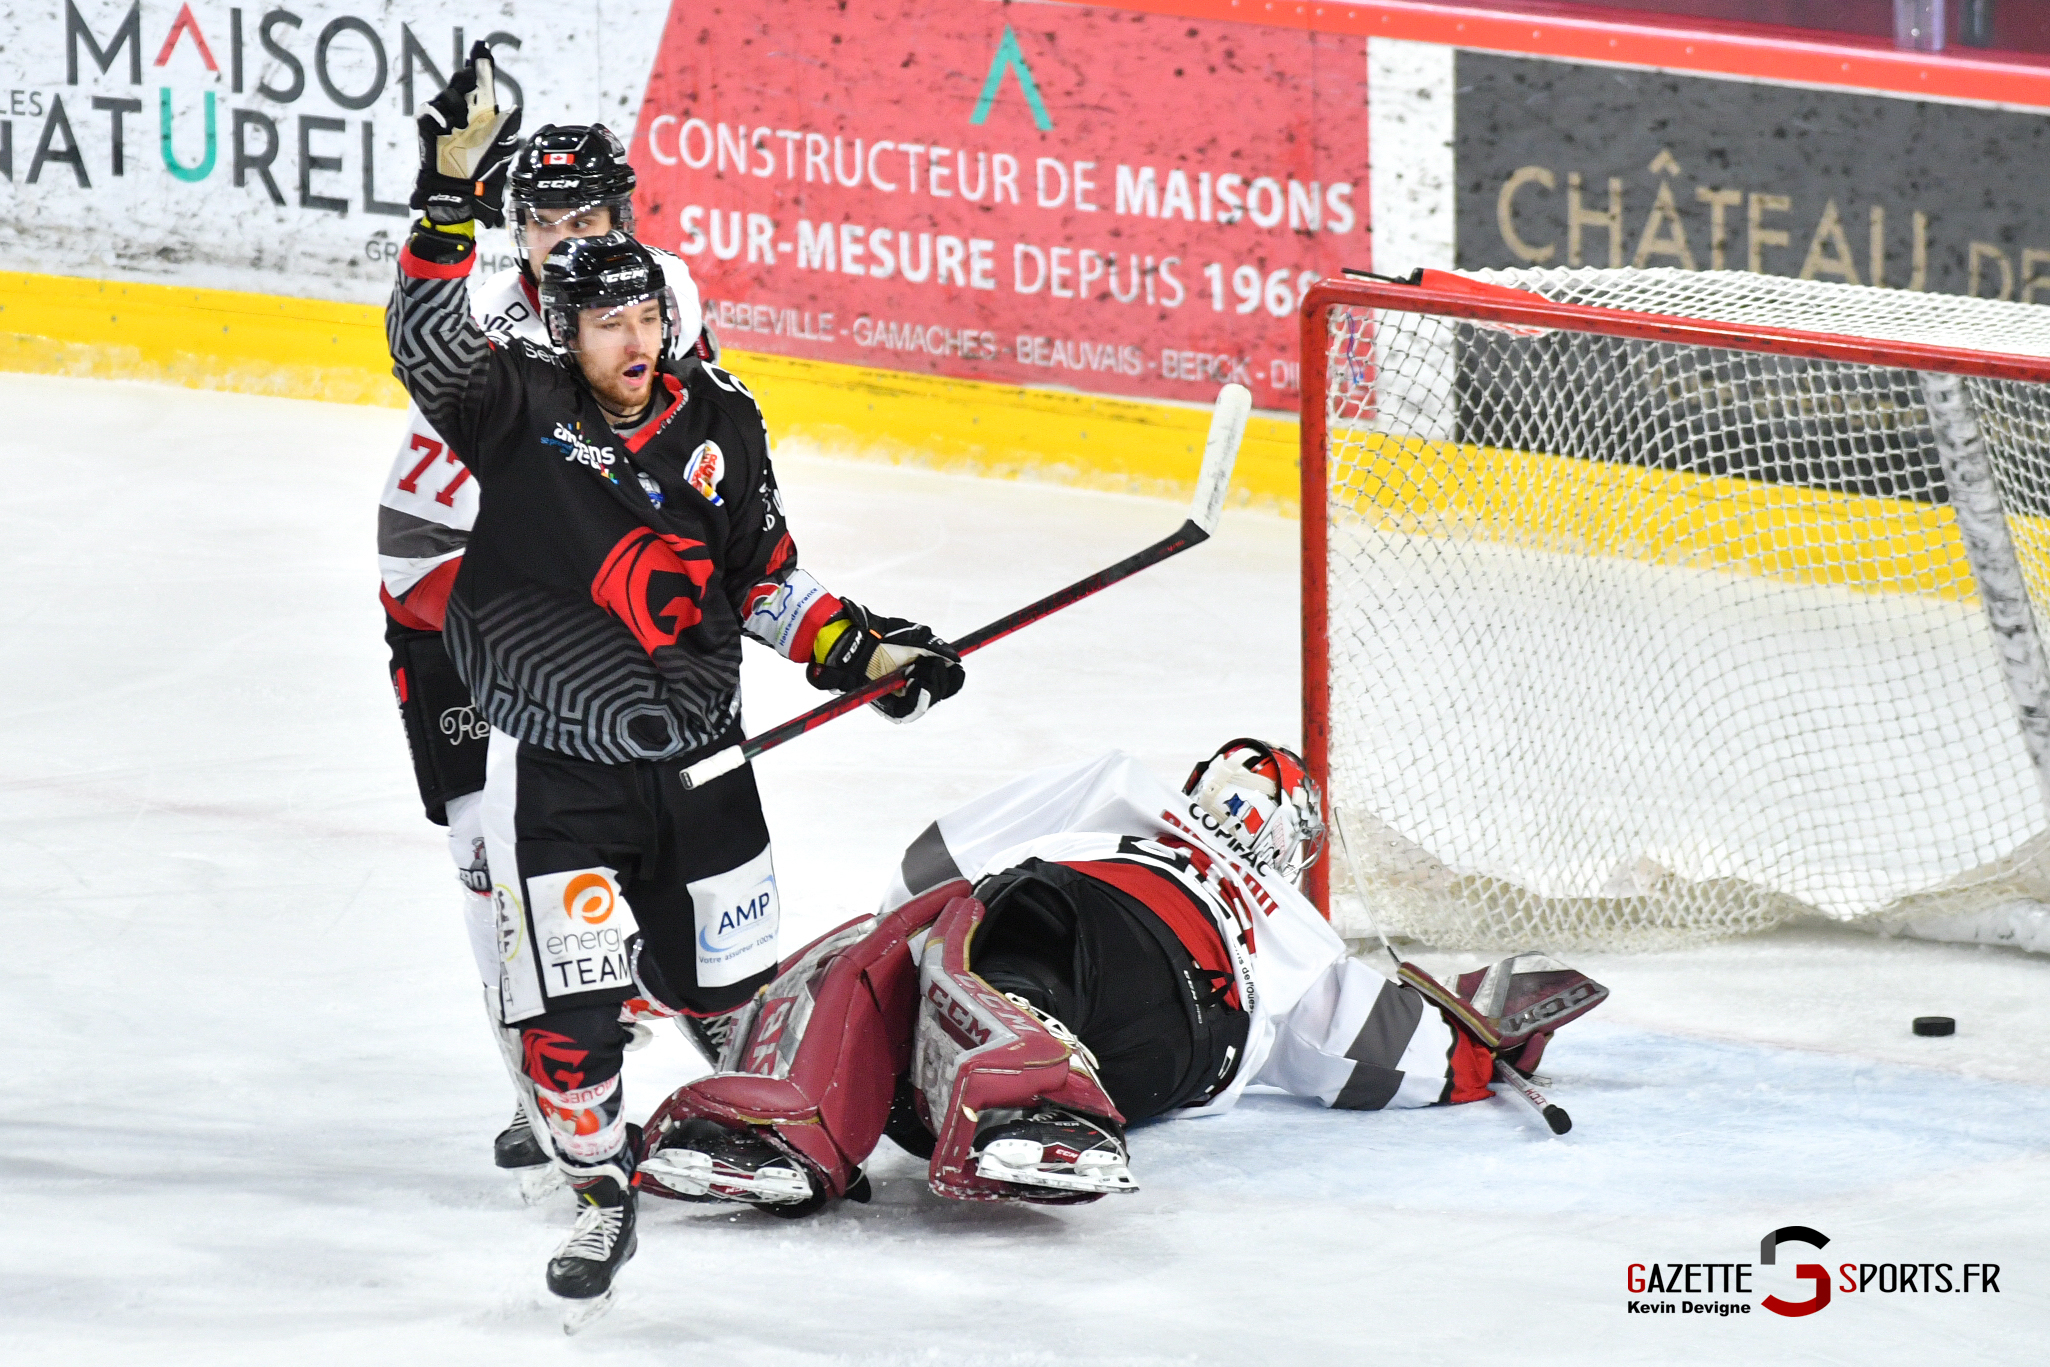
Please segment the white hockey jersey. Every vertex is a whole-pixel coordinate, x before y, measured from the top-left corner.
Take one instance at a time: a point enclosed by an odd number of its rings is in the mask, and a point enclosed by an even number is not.
[[[1067,863],[1116,857],[1121,840],[1165,838],[1199,845],[1210,859],[1180,860],[1179,882],[1197,892],[1220,930],[1233,963],[1240,1001],[1250,1018],[1244,1057],[1231,1083],[1208,1102],[1177,1114],[1216,1114],[1230,1109],[1248,1085],[1271,1086],[1348,1110],[1433,1104],[1443,1092],[1452,1031],[1418,996],[1349,954],[1343,941],[1293,883],[1234,854],[1193,799],[1162,783],[1129,755],[1114,750],[1091,762],[1035,770],[939,818],[909,846],[882,906],[885,913],[953,878],[979,879],[1032,858]],[[1161,868],[1177,862],[1169,845],[1160,849]]]
[[[402,625],[418,630],[441,630],[446,602],[477,515],[478,486],[460,457],[415,405],[409,405],[406,430],[380,497],[378,547],[383,600],[388,612]],[[521,268],[511,267],[471,282],[470,308],[480,327],[493,336],[518,337],[545,347],[548,341],[536,290]],[[691,320],[703,321],[696,286],[685,263],[670,253],[650,248],[677,296],[688,335],[672,341],[671,355],[682,356],[699,341]]]

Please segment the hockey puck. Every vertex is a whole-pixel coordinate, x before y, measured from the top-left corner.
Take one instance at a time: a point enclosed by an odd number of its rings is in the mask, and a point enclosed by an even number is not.
[[[1954,1018],[1944,1016],[1925,1016],[1914,1018],[1912,1024],[1913,1033],[1917,1036],[1936,1037],[1953,1035],[1956,1027]]]

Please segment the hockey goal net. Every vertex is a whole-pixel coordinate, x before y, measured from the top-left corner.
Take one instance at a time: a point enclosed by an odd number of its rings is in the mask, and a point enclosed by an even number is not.
[[[2050,309],[1720,271],[1427,272],[1409,282],[1352,277],[1315,286],[1304,308],[1303,585],[1306,756],[1350,828],[1355,877],[1337,840],[1312,890],[1347,936],[1366,936],[1368,910],[1386,932],[1449,947],[1647,947],[1758,930],[1810,916],[1912,929],[2050,901],[2045,764],[2050,758],[2050,689],[2034,627],[2050,593]]]

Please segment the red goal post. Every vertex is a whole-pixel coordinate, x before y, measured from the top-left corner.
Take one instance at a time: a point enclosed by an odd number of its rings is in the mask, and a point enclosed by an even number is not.
[[[1302,304],[1301,637],[1303,750],[1313,775],[1350,821],[1366,825],[1399,931],[1447,943],[1651,944],[1759,928],[1819,909],[1835,918],[1983,908],[1990,898],[2050,893],[2050,858],[2028,840],[2043,831],[2050,770],[2050,681],[2032,625],[2050,594],[2050,332],[2035,308],[1717,271],[1420,272],[1406,282],[1355,274],[1314,284]],[[1755,732],[1760,791],[1794,775],[1756,854],[1720,849],[1714,830],[1665,832],[1636,821],[1628,781],[1576,795],[1548,787],[1553,769],[1644,770],[1653,789],[1696,771],[1723,778],[1720,738]],[[1670,745],[1708,751],[1635,757],[1636,735],[1601,733],[1603,700],[1580,688],[1609,655],[1627,702],[1667,673],[1705,680],[1675,704]],[[1932,723],[1967,738],[1925,785],[1915,689],[1886,691],[1903,672],[1940,698],[1969,694],[1978,710]],[[1555,756],[1525,730],[1438,759],[1433,717],[1451,734],[1508,699],[1526,727],[1561,731]],[[1477,793],[1446,800],[1472,818],[1452,843],[1513,827],[1500,849],[1433,850],[1431,794],[1453,777]],[[1880,790],[1944,786],[1932,854],[1895,858],[1893,827],[1922,830],[1930,815]],[[1626,844],[1588,815],[1588,853],[1566,858],[1549,812],[1610,803]],[[1504,647],[1494,626],[1522,614],[1523,592],[1555,600],[1554,626]],[[1512,819],[1487,814],[1489,783],[1518,784],[1514,759],[1532,781]],[[1334,775],[1334,664],[1342,677],[1338,731],[1370,721]],[[1510,657],[1501,679],[1482,678],[1450,644]],[[1329,916],[1337,840],[1307,889]],[[1999,788],[1997,829],[1973,830],[1980,785]],[[1740,772],[1707,799],[1739,813],[1752,804]],[[1647,809],[1698,806],[1684,788],[1632,796]],[[1386,662],[1386,636],[1406,634],[1424,660]],[[1334,567],[1345,582],[1403,620],[1333,593]],[[2004,734],[1991,736],[1984,694],[2003,694]],[[1825,794],[1835,743],[1854,772]],[[1380,777],[1348,764],[1402,749]],[[1543,663],[1555,638],[1588,667]],[[1818,868],[1790,849],[1813,824]],[[1691,640],[1692,620],[1734,632],[1735,651],[1712,632]],[[1916,734],[1893,756],[1887,727]],[[1540,850],[1525,878],[1516,843]],[[1878,680],[1870,708],[1850,682]],[[1433,636],[1464,612],[1463,637]],[[1973,603],[1985,640],[1955,608]],[[1824,690],[1801,698],[1806,669]],[[1833,856],[1862,841],[1877,854]],[[1843,740],[1845,719],[1872,733]]]

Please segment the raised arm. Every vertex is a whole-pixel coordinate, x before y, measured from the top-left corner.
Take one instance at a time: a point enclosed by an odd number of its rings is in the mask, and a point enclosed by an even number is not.
[[[429,422],[465,449],[475,413],[466,401],[489,365],[490,343],[470,313],[466,282],[474,264],[476,224],[502,225],[502,194],[520,123],[518,108],[498,108],[493,67],[486,45],[478,42],[465,66],[418,116],[422,163],[411,206],[423,211],[400,258],[397,282],[387,311],[387,334],[395,372]]]
[[[423,219],[418,222],[400,256],[397,280],[387,309],[386,328],[395,376],[403,383],[420,412],[434,428],[468,447],[475,413],[464,401],[490,365],[490,344],[468,309],[467,279],[474,263],[474,239],[471,224],[436,226]]]

